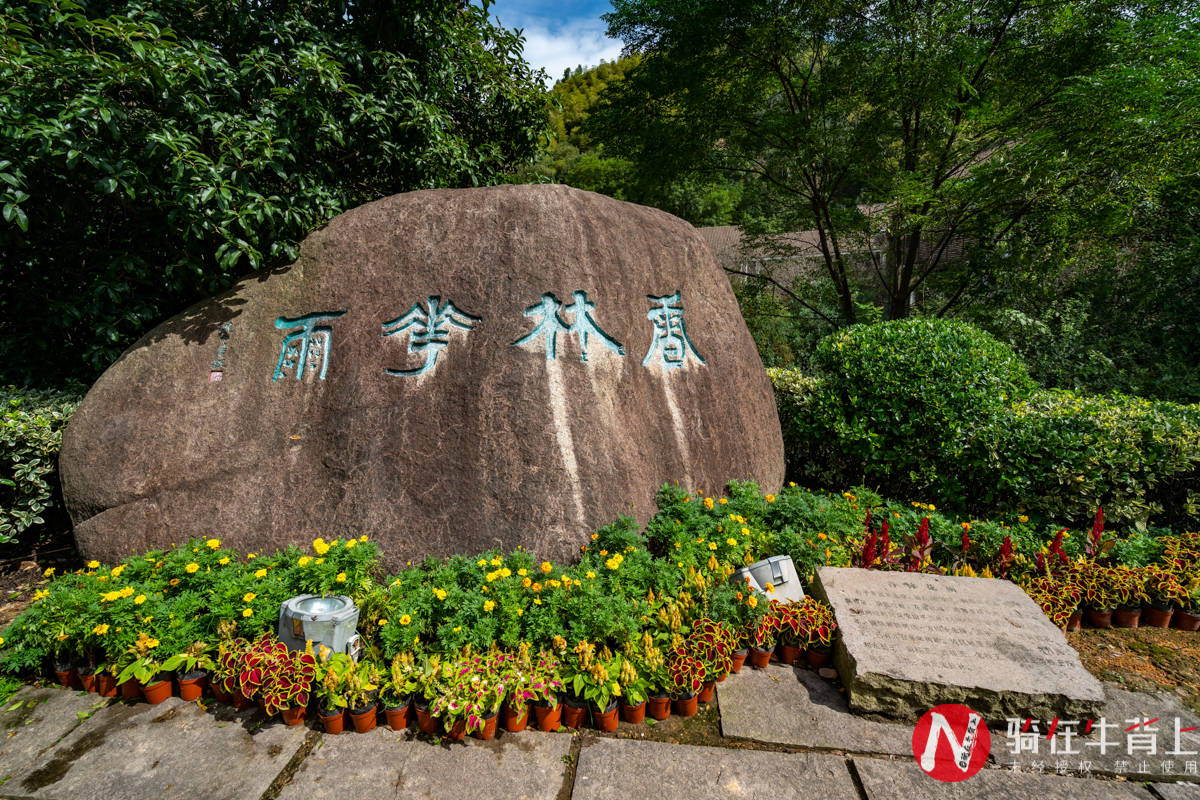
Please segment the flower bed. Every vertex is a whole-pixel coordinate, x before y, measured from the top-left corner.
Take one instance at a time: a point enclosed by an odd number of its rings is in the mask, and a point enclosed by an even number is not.
[[[3,633],[0,667],[11,673],[39,674],[52,662],[65,673],[146,684],[172,672],[210,671],[213,691],[235,703],[258,700],[274,712],[312,706],[338,721],[346,710],[372,715],[377,701],[404,720],[411,698],[425,728],[488,736],[501,718],[508,725],[575,723],[590,712],[602,726],[614,725],[617,712],[640,719],[643,703],[669,695],[686,714],[694,695],[703,700],[752,645],[769,657],[777,642],[789,663],[808,650],[816,664],[831,643],[837,624],[828,608],[812,600],[785,606],[729,579],[735,568],[779,552],[791,553],[805,579],[821,564],[1004,577],[1020,582],[1058,624],[1066,626],[1080,602],[1167,605],[1176,617],[1200,609],[1200,534],[1160,538],[1162,556],[1154,566],[1116,564],[1110,554],[1121,551],[1100,525],[1072,544],[1066,531],[1035,549],[1025,522],[949,521],[924,504],[885,504],[864,492],[827,495],[789,486],[778,495],[762,494],[752,484],[733,484],[728,497],[712,498],[666,487],[659,494],[659,512],[642,530],[625,517],[593,534],[574,565],[540,561],[523,551],[429,560],[390,577],[380,574],[376,545],[367,538],[313,542],[312,548],[242,556],[213,538],[131,558],[111,568],[91,561],[85,569],[52,578],[31,607]],[[336,653],[288,654],[273,640],[280,603],[301,592],[349,594],[360,607],[359,629],[368,654],[359,665]]]

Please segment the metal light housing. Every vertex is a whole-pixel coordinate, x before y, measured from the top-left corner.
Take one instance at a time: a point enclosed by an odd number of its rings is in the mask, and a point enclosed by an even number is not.
[[[314,653],[324,647],[334,652],[350,654],[356,661],[362,650],[361,640],[356,630],[359,611],[349,596],[304,594],[290,598],[281,604],[278,625],[278,639],[293,650],[303,650],[311,640]]]

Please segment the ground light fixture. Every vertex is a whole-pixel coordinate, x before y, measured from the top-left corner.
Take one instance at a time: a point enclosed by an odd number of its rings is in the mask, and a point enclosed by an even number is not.
[[[345,653],[357,660],[363,648],[356,627],[360,611],[349,596],[301,594],[288,599],[281,604],[278,625],[278,639],[293,650],[303,650],[310,640],[315,653],[323,646],[335,652]]]

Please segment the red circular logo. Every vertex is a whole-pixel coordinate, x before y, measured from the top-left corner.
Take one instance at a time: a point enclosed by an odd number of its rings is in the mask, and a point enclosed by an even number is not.
[[[958,782],[972,777],[984,766],[990,751],[990,734],[982,717],[967,706],[956,704],[943,704],[935,707],[924,714],[916,725],[912,739],[914,757],[922,770],[933,778],[945,782]]]

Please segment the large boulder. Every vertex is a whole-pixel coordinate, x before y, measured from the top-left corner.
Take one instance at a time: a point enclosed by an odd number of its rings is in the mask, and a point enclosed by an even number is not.
[[[655,491],[664,481],[716,493],[733,478],[753,478],[769,489],[779,487],[785,464],[772,390],[725,276],[692,226],[663,212],[560,186],[505,186],[484,189],[423,191],[394,196],[346,212],[306,239],[295,265],[251,278],[165,322],[128,350],[93,386],[65,431],[60,463],[65,498],[82,554],[107,561],[203,535],[251,551],[365,533],[380,542],[391,567],[419,557],[523,546],[539,555],[569,559],[592,530],[625,513],[644,520],[653,512]]]

